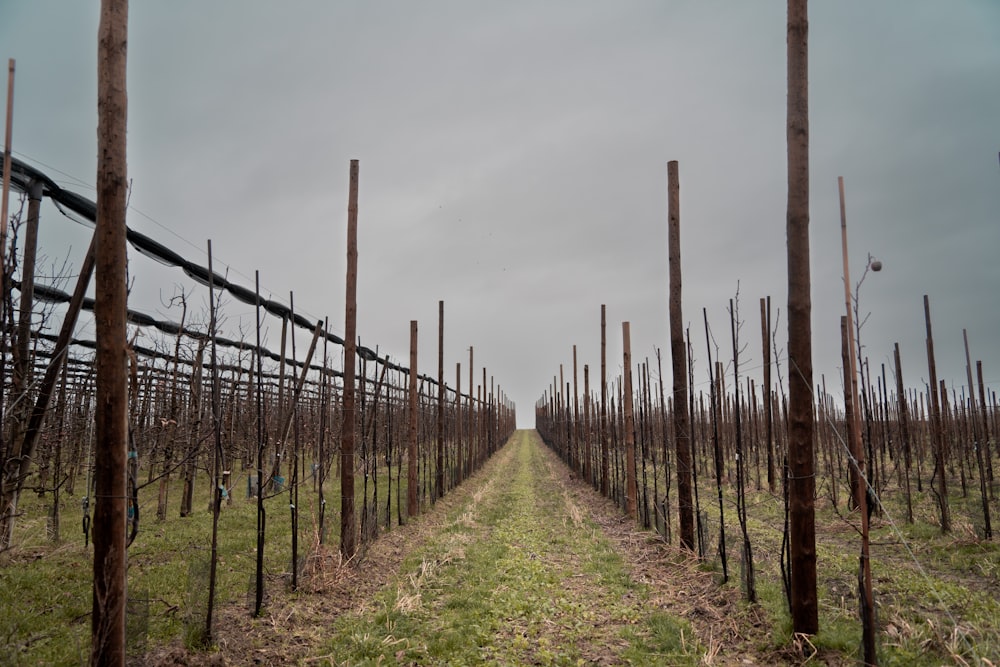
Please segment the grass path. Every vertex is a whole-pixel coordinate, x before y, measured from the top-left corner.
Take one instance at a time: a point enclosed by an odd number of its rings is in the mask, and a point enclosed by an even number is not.
[[[309,661],[314,664],[581,664],[697,664],[703,653],[687,623],[651,607],[649,587],[632,579],[622,560],[602,531],[574,501],[554,460],[533,431],[518,431],[492,463],[489,472],[471,483],[478,485],[463,502],[449,509],[432,536],[404,560],[399,573],[358,609],[333,620],[323,654]]]

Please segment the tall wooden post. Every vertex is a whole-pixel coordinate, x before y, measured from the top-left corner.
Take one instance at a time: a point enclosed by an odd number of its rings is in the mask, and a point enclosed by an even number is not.
[[[869,509],[867,503],[869,483],[864,472],[865,453],[861,438],[860,409],[857,375],[857,359],[851,298],[846,219],[846,210],[843,177],[838,177],[841,219],[843,272],[845,299],[847,337],[849,346],[849,361],[850,379],[845,378],[845,395],[848,391],[853,409],[850,421],[852,452],[856,469],[855,505],[860,510],[861,530],[861,547],[859,579],[859,600],[863,631],[863,651],[866,664],[873,665],[877,662],[875,647],[875,621],[869,543]]]
[[[681,546],[691,551],[695,550],[694,519],[692,494],[691,451],[686,373],[687,363],[682,312],[682,290],[679,219],[679,170],[677,161],[669,161],[668,166],[668,219],[669,309],[673,385],[673,416],[678,490],[678,506]]]
[[[445,477],[444,472],[444,408],[445,396],[444,363],[444,303],[442,299],[439,303],[438,360],[438,388],[436,461],[436,497],[441,498],[444,494]]]
[[[577,353],[577,346],[573,344],[573,415],[571,437],[572,460],[575,461],[578,474],[582,474],[583,469],[582,462],[582,452],[580,451],[579,434],[580,427],[579,418],[578,370]]]
[[[894,358],[899,421],[900,427],[900,436],[904,457],[904,475],[906,491],[907,513],[907,522],[912,524],[914,520],[913,515],[910,477],[912,464],[911,457],[911,443],[909,433],[907,401],[903,383],[900,355],[899,344],[894,343]]]
[[[607,382],[606,359],[606,305],[602,303],[601,310],[601,393],[600,420],[601,480],[601,492],[604,497],[609,497],[609,453],[607,407]]]
[[[470,474],[475,468],[477,459],[475,453],[476,434],[474,430],[474,423],[476,406],[474,392],[474,350],[472,346],[469,347],[469,400],[467,437],[469,442],[467,450],[468,470]]]
[[[43,193],[43,183],[36,180],[31,182],[29,189],[28,212],[21,269],[21,277],[18,321],[13,350],[14,363],[11,394],[20,402],[15,413],[17,432],[12,439],[15,442],[21,438],[30,412],[30,404],[27,398],[27,389],[31,383],[30,351],[31,323],[33,304],[34,282],[40,206]]]
[[[216,335],[217,321],[211,239],[207,242],[208,260],[207,264],[209,276],[209,318],[211,402],[213,439],[212,492],[212,524],[208,598],[205,631],[202,638],[203,646],[211,646],[217,574],[218,552],[218,524],[221,510],[222,496],[222,449],[220,381],[217,360],[217,346]]]
[[[0,193],[0,294],[5,294],[8,288],[2,268],[6,266],[6,253],[8,226],[8,214],[10,181],[13,101],[15,66],[15,61],[12,57],[8,62],[8,79],[5,124],[5,139],[3,159],[2,193]]]
[[[818,611],[816,575],[815,528],[814,427],[812,393],[811,308],[809,249],[809,153],[808,96],[808,23],[807,0],[787,0],[787,146],[788,192],[786,230],[787,243],[789,404],[788,413],[788,469],[791,596],[793,632],[815,634],[818,630]]]
[[[99,28],[98,71],[98,149],[95,270],[96,382],[94,479],[95,486],[93,579],[91,665],[125,665],[126,558],[125,541],[126,505],[126,460],[128,405],[127,372],[126,214],[127,178],[126,141],[127,111],[126,72],[128,0],[102,0]]]
[[[942,419],[938,386],[928,295],[924,295],[924,303],[926,334],[926,344],[930,381],[929,386],[932,438],[935,460],[935,474],[937,486],[935,490],[939,507],[942,534],[950,531],[950,508],[947,493],[947,486],[944,461],[945,453]]]
[[[624,419],[625,456],[626,460],[625,468],[626,472],[626,513],[634,521],[637,517],[637,492],[635,452],[633,404],[633,390],[631,368],[630,322],[622,322],[623,334],[624,387],[622,400]]]
[[[354,478],[356,364],[357,268],[358,257],[357,236],[359,161],[351,160],[348,212],[347,243],[347,260],[343,378],[343,413],[341,435],[341,553],[345,561],[352,559],[357,549]]]
[[[418,513],[418,478],[417,474],[418,440],[418,412],[419,402],[418,389],[417,350],[418,323],[415,319],[410,321],[410,352],[409,375],[408,445],[408,464],[407,513],[409,517],[415,517]]]
[[[583,435],[584,477],[589,484],[593,485],[592,456],[592,452],[591,445],[592,441],[591,432],[591,411],[590,380],[589,365],[584,364],[584,412]]]
[[[764,388],[762,399],[762,404],[764,409],[767,467],[767,479],[769,492],[773,494],[775,490],[775,471],[773,438],[773,414],[771,400],[771,363],[770,350],[771,320],[770,297],[761,297],[760,301],[762,336],[762,357]]]
[[[988,540],[992,539],[991,517],[988,499],[988,488],[986,470],[982,451],[986,440],[979,432],[976,402],[971,367],[967,331],[963,328],[963,336],[969,392],[968,404],[971,429],[974,434],[974,446],[977,462],[980,484],[981,499],[984,518],[984,537]]]
[[[458,361],[456,364],[456,396],[455,400],[456,408],[455,412],[456,436],[456,483],[460,484],[464,480],[463,455],[463,404],[461,390],[461,365]]]

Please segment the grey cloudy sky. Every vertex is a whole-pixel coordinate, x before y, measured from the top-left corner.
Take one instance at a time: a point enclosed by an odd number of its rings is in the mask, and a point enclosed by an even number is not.
[[[255,269],[268,293],[283,299],[294,290],[296,308],[343,330],[348,160],[360,159],[358,331],[364,343],[407,362],[409,319],[421,321],[420,370],[436,372],[437,301],[446,301],[446,374],[467,363],[469,344],[530,424],[534,404],[578,344],[580,360],[599,372],[599,304],[608,306],[610,367],[621,366],[621,320],[631,320],[634,358],[667,352],[666,163],[680,161],[684,317],[691,325],[697,363],[706,358],[701,309],[706,307],[720,348],[730,350],[727,305],[739,286],[747,351],[742,373],[760,377],[759,297],[770,295],[785,338],[785,2],[774,1],[320,2],[174,2],[131,2],[128,62],[130,225],[190,257],[204,259],[207,238],[232,279],[251,287]],[[885,263],[862,287],[863,339],[873,364],[891,361],[892,342],[900,342],[907,385],[922,386],[927,377],[922,296],[930,295],[940,378],[964,386],[963,327],[992,387],[1000,386],[1000,165],[1000,4],[992,0],[846,0],[810,3],[811,223],[815,372],[839,393],[839,317],[843,310],[837,177],[845,177],[853,279],[858,279],[869,251]],[[96,2],[37,0],[0,5],[0,55],[17,59],[14,153],[83,195],[92,195],[96,164]],[[179,318],[159,303],[188,279],[130,250],[134,308]],[[47,208],[42,239],[50,266],[66,256],[77,266],[89,232]],[[225,308],[229,326],[252,326],[250,310],[233,302]],[[268,342],[277,346],[277,326],[271,322]]]

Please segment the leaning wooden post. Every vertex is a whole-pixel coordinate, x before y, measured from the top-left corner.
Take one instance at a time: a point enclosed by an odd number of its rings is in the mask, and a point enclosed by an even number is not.
[[[678,506],[681,546],[691,551],[695,550],[694,520],[692,495],[691,452],[687,388],[687,364],[682,313],[682,292],[679,227],[679,173],[677,161],[669,161],[668,166],[668,252],[669,274],[669,309],[673,386],[673,415],[677,478]]]
[[[860,414],[857,375],[857,361],[850,289],[845,199],[843,178],[838,176],[842,239],[843,279],[844,283],[847,335],[849,348],[849,383],[845,377],[845,394],[849,393],[853,411],[848,426],[851,430],[852,456],[854,460],[856,485],[855,492],[855,503],[861,514],[861,547],[859,581],[859,600],[862,623],[864,656],[866,664],[876,664],[875,643],[875,622],[869,550],[869,509],[867,503],[869,484],[864,471],[864,450],[861,439]]]
[[[624,429],[626,468],[626,513],[634,521],[637,517],[637,502],[636,495],[637,489],[635,455],[633,404],[633,391],[631,369],[630,322],[622,322],[623,334],[624,385],[622,401],[624,412]]]
[[[12,57],[8,63],[8,78],[5,125],[5,139],[3,159],[2,193],[0,201],[0,294],[4,294],[6,289],[4,271],[2,267],[6,267],[6,251],[8,227],[8,215],[10,180],[13,103],[15,61]]]
[[[937,485],[936,494],[940,512],[942,533],[950,532],[950,509],[948,500],[944,461],[945,453],[941,411],[931,324],[928,295],[923,295],[924,303],[926,334],[926,345],[930,380],[929,387],[931,414],[931,437],[934,449],[935,463],[935,474]]]
[[[788,468],[791,595],[793,632],[815,634],[818,630],[815,535],[814,421],[813,417],[809,232],[808,37],[807,0],[787,0],[787,143],[788,193],[786,227],[787,247],[789,400],[788,415]]]
[[[410,349],[409,382],[408,445],[408,464],[407,513],[409,517],[415,517],[418,513],[418,481],[417,477],[418,435],[418,406],[419,399],[418,392],[417,349],[418,323],[415,319],[410,321]]]
[[[350,160],[350,182],[348,212],[347,250],[346,303],[343,374],[343,413],[341,433],[341,554],[345,560],[350,560],[356,554],[354,470],[355,425],[356,325],[357,263],[358,259],[357,236],[359,160]]]
[[[126,556],[124,527],[126,520],[126,456],[128,413],[127,365],[126,218],[127,174],[126,147],[127,106],[126,81],[128,0],[102,0],[99,31],[98,74],[98,152],[96,222],[96,284],[94,309],[96,329],[95,484],[95,505],[92,531],[94,546],[93,572],[91,665],[125,665]]]

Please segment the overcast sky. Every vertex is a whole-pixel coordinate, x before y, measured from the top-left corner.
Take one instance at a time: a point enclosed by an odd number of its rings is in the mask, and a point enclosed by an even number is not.
[[[786,336],[786,18],[784,1],[641,1],[201,2],[131,2],[128,51],[130,226],[202,263],[211,238],[218,270],[250,288],[257,269],[266,292],[284,301],[292,291],[297,309],[343,333],[348,161],[360,159],[358,331],[363,343],[407,364],[409,320],[420,321],[420,371],[437,373],[437,300],[445,300],[446,375],[452,384],[457,361],[467,374],[468,346],[475,346],[476,378],[484,365],[517,406],[522,426],[563,362],[570,373],[573,346],[598,378],[600,304],[608,304],[609,368],[621,367],[621,321],[631,321],[633,356],[638,362],[661,346],[668,375],[666,162],[680,161],[684,317],[691,329],[697,365],[705,360],[704,307],[723,353],[731,350],[727,305],[739,289],[745,351],[740,372],[760,378],[759,298],[770,295],[782,350]],[[928,379],[922,297],[929,294],[940,377],[958,388],[965,385],[962,329],[994,390],[1000,383],[1000,5],[996,0],[813,2],[810,11],[811,240],[815,380],[840,393],[839,317],[844,311],[837,176],[845,177],[852,281],[860,278],[869,252],[884,263],[861,287],[862,339],[873,365],[891,364],[892,343],[900,342],[907,386],[921,386]],[[0,4],[0,56],[16,58],[14,153],[76,192],[93,197],[96,166],[96,73],[98,1],[36,0]],[[207,290],[129,249],[133,308],[178,320],[161,302],[182,285],[203,310]],[[43,274],[66,259],[77,268],[91,232],[47,206],[43,211]],[[224,309],[230,334],[241,324],[252,338],[252,312],[231,299]],[[278,345],[277,324],[268,322],[268,345]],[[94,336],[87,315],[78,334]]]

